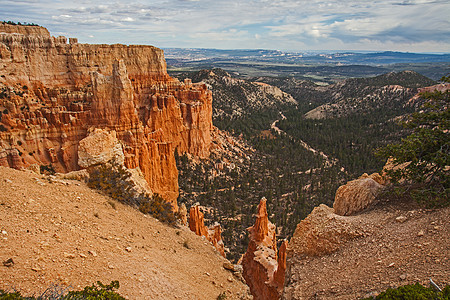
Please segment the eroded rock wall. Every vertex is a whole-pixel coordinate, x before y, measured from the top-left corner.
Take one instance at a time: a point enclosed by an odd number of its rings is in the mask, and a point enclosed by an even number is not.
[[[44,165],[52,164],[58,172],[67,172],[79,169],[78,160],[78,143],[94,128],[114,130],[123,146],[125,157],[125,165],[129,168],[139,167],[153,192],[160,194],[175,205],[178,192],[177,172],[174,155],[175,148],[180,153],[188,153],[201,157],[207,157],[210,151],[212,122],[212,96],[205,84],[193,84],[188,80],[182,83],[167,74],[163,51],[153,46],[99,45],[79,44],[76,39],[67,39],[63,37],[52,37],[45,28],[34,26],[17,26],[2,24],[0,28],[0,109],[2,113],[0,125],[0,164],[16,168],[37,164]]]

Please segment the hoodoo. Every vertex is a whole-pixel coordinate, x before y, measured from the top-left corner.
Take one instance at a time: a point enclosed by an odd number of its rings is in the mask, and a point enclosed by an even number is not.
[[[206,237],[207,240],[211,242],[218,252],[224,257],[226,256],[224,246],[221,235],[222,231],[220,224],[217,223],[210,227],[209,228],[204,225],[204,214],[200,210],[200,206],[194,206],[190,208],[189,219],[189,225],[190,229],[198,235]]]
[[[257,217],[254,226],[248,228],[249,234],[249,245],[247,251],[244,255],[242,260],[243,270],[243,276],[250,288],[250,290],[255,299],[279,299],[283,290],[284,278],[284,272],[286,264],[286,251],[287,241],[284,241],[280,249],[279,255],[277,257],[276,234],[276,226],[269,221],[266,205],[266,199],[262,198],[258,206]]]

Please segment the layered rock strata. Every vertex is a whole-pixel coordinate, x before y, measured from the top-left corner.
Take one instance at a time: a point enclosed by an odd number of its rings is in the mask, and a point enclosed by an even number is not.
[[[200,236],[204,236],[208,241],[210,241],[220,254],[224,257],[226,257],[224,249],[224,245],[221,234],[222,230],[220,224],[217,223],[210,227],[209,228],[204,225],[204,214],[200,211],[200,206],[197,205],[190,208],[189,215],[189,226],[190,230]]]
[[[133,169],[139,167],[152,190],[172,202],[175,209],[178,192],[178,182],[174,154],[175,148],[180,153],[188,153],[201,157],[207,157],[210,151],[212,122],[212,96],[205,84],[193,84],[188,79],[182,82],[172,78],[166,73],[166,64],[162,50],[151,46],[99,45],[79,44],[76,39],[70,39],[68,44],[66,37],[52,37],[45,28],[34,26],[17,26],[2,24],[0,28],[0,109],[1,113],[0,132],[0,165],[16,168],[26,167],[33,164],[51,165],[59,172],[67,172],[80,169],[78,162],[79,143],[95,127],[115,132],[123,147],[125,166]]]
[[[285,265],[286,263],[286,251],[287,241],[284,241],[277,257],[276,234],[276,226],[269,221],[266,206],[266,199],[262,198],[258,207],[257,218],[253,227],[248,228],[249,234],[249,245],[247,251],[244,255],[242,260],[243,270],[243,276],[250,289],[251,292],[255,299],[279,299],[283,289]]]

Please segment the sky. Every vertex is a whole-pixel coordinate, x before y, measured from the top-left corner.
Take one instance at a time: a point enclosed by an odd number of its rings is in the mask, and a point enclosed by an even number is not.
[[[100,43],[143,44],[166,48],[266,49],[298,52],[312,50],[347,50],[425,52],[450,52],[450,0],[358,0],[354,1],[340,0],[179,0],[144,0],[140,1],[120,0],[111,1],[61,0],[0,0],[0,20],[19,22],[35,23],[48,28],[53,36],[77,37],[81,43]]]

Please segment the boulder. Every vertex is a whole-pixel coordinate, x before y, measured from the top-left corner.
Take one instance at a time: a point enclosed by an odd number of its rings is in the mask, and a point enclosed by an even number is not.
[[[355,214],[363,210],[376,201],[376,198],[380,191],[384,188],[383,184],[385,183],[382,177],[377,172],[369,176],[365,174],[358,179],[351,181],[344,185],[339,187],[336,193],[335,200],[333,206],[335,213],[343,216]]]
[[[88,136],[79,142],[78,151],[78,163],[81,168],[88,168],[97,165],[104,164],[112,161],[120,165],[124,165],[124,154],[122,149],[122,145],[117,138],[117,135],[115,131],[109,131],[101,129],[94,129]]]
[[[362,233],[348,218],[334,213],[333,209],[323,204],[317,207],[303,220],[298,224],[293,236],[288,246],[288,256],[294,256],[298,258],[309,256],[320,256],[332,253],[338,249],[343,244],[349,240],[361,235]]]

